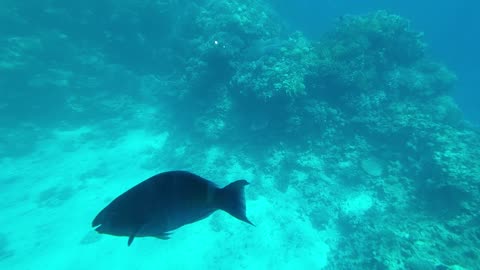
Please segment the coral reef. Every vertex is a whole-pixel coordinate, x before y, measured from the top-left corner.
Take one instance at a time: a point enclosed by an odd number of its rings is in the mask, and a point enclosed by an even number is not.
[[[10,76],[0,78],[4,96],[0,104],[2,132],[0,155],[14,157],[30,153],[40,133],[49,135],[51,127],[93,125],[104,133],[88,134],[109,141],[135,128],[167,134],[141,152],[151,158],[141,166],[149,170],[171,166],[194,169],[207,175],[246,174],[246,179],[259,179],[253,192],[255,198],[273,196],[280,193],[292,197],[304,218],[318,231],[333,231],[328,269],[478,269],[479,214],[480,134],[463,120],[462,114],[450,95],[454,89],[456,77],[446,66],[430,57],[422,34],[412,28],[408,20],[385,11],[339,18],[334,29],[319,40],[311,40],[299,32],[289,32],[266,2],[253,0],[169,1],[120,1],[94,5],[92,1],[80,2],[72,7],[53,0],[48,10],[35,14],[22,5],[15,10],[10,2],[0,12],[0,20],[18,25],[22,34],[0,36],[0,71]],[[58,208],[73,198],[74,189],[68,186],[47,188],[35,200],[41,208]],[[4,236],[0,237],[0,260],[9,255]],[[80,242],[86,244],[97,242],[97,238],[87,234]],[[29,32],[27,18],[39,23]],[[70,140],[64,150],[81,146]]]
[[[283,94],[294,97],[307,94],[306,83],[306,79],[315,69],[318,64],[317,55],[314,53],[312,44],[301,33],[296,32],[287,39],[282,41],[274,40],[263,41],[266,43],[258,46],[268,47],[263,49],[263,53],[259,54],[255,56],[247,55],[247,59],[242,58],[238,59],[235,65],[236,72],[232,79],[232,83],[239,88],[241,92],[253,92],[255,96],[265,100],[273,97],[274,95]]]
[[[335,30],[328,34],[316,47],[320,59],[317,72],[317,77],[313,80],[317,83],[314,93],[318,92],[324,96],[337,98],[348,93],[352,94],[367,93],[374,95],[379,91],[384,91],[388,96],[393,95],[391,99],[409,96],[429,97],[441,94],[452,89],[455,76],[442,65],[429,60],[425,55],[426,46],[422,39],[422,34],[413,30],[410,26],[409,21],[399,16],[382,11],[362,16],[345,16],[338,20]]]

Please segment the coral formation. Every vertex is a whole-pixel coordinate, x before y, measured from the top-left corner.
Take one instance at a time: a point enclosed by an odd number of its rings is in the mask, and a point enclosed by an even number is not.
[[[430,57],[422,33],[415,30],[407,19],[385,11],[339,17],[334,29],[318,40],[311,40],[301,33],[288,31],[267,3],[255,0],[201,1],[124,1],[89,7],[88,1],[69,6],[54,0],[44,13],[33,14],[26,8],[0,10],[0,20],[22,26],[23,34],[0,36],[0,71],[12,76],[0,78],[4,96],[0,104],[2,131],[0,154],[12,158],[30,153],[41,132],[49,135],[51,128],[91,125],[104,132],[87,134],[85,140],[100,137],[107,142],[136,128],[165,134],[142,150],[150,159],[141,163],[144,169],[152,170],[169,166],[192,168],[208,175],[242,175],[256,181],[252,197],[274,201],[276,195],[291,196],[288,202],[297,205],[302,218],[321,233],[336,231],[330,242],[329,269],[419,269],[478,268],[479,215],[480,133],[465,122],[459,109],[451,97],[457,78],[446,66]],[[35,200],[41,206],[60,208],[74,197],[71,188],[47,187]],[[22,16],[39,22],[35,29],[43,29],[41,36],[28,31],[27,22]],[[0,236],[0,259],[5,258],[6,240]],[[80,242],[86,244],[97,242],[97,238],[87,235]],[[80,146],[69,140],[64,151]],[[61,18],[65,23],[55,24]]]
[[[296,32],[287,39],[282,41],[270,40],[260,46],[269,47],[262,53],[252,59],[248,59],[253,56],[248,55],[246,59],[241,58],[236,61],[235,68],[236,72],[232,79],[232,83],[243,92],[253,92],[256,97],[263,99],[267,99],[271,98],[275,95],[287,95],[293,97],[307,94],[306,83],[306,78],[311,75],[318,62],[317,55],[314,53],[312,44],[301,33]]]

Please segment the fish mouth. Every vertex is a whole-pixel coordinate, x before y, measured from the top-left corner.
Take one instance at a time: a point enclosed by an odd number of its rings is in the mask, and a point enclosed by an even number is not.
[[[104,211],[101,211],[93,220],[91,224],[91,226],[97,230],[104,222],[105,218],[104,220]]]
[[[102,224],[100,223],[92,222],[91,227],[96,228],[100,227]]]
[[[105,229],[103,225],[101,224],[96,224],[92,223],[92,227],[96,232],[100,233],[104,233],[105,232],[104,228]]]

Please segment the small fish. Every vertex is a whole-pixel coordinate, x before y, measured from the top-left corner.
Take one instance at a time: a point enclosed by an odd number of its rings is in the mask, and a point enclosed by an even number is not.
[[[258,60],[266,56],[273,56],[278,55],[281,51],[281,49],[287,45],[287,41],[283,40],[279,38],[266,39],[268,40],[261,39],[251,42],[250,46],[246,48],[242,56],[249,60],[254,61]]]
[[[244,195],[244,187],[249,184],[246,180],[237,180],[222,188],[217,187],[214,183],[190,172],[182,171],[168,171],[156,175],[138,184],[116,198],[95,217],[92,224],[96,231],[102,234],[108,234],[118,236],[128,236],[128,247],[132,243],[135,237],[156,237],[162,239],[169,239],[170,232],[184,225],[198,221],[207,217],[218,209],[223,210],[240,220],[253,225],[246,216],[246,211]]]

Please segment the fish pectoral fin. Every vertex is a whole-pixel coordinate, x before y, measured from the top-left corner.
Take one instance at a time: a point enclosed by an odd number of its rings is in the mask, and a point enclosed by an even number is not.
[[[130,236],[129,237],[128,241],[128,245],[129,247],[132,243],[135,237],[135,236],[140,230],[143,226],[142,224],[142,226],[138,226],[138,228],[134,230]]]
[[[129,247],[132,243],[134,239],[135,235],[133,234],[129,236],[128,243],[128,245]]]

